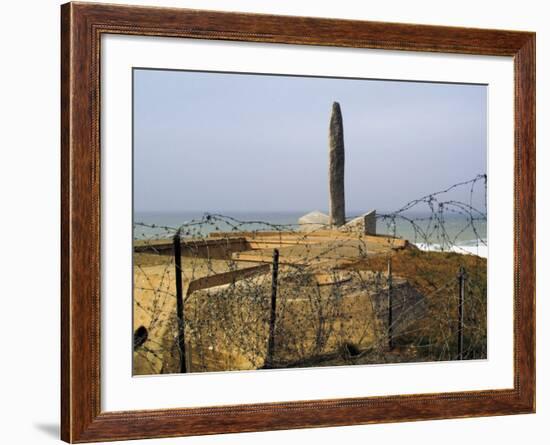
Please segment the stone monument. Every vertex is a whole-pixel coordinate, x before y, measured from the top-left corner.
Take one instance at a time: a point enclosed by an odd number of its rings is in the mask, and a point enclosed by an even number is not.
[[[344,139],[342,113],[338,102],[333,102],[329,128],[329,215],[316,211],[311,212],[299,218],[298,222],[302,231],[313,231],[331,228],[363,235],[376,235],[376,211],[372,210],[358,217],[346,222],[345,203],[345,187],[344,183],[345,161]]]
[[[329,128],[329,192],[330,198],[329,209],[330,223],[334,226],[339,227],[345,224],[345,204],[344,175],[345,159],[343,126],[341,110],[338,102],[334,102],[332,108],[332,113]]]

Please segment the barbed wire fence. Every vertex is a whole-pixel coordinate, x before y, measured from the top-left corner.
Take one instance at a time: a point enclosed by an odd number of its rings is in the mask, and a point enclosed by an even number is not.
[[[176,226],[138,222],[134,223],[134,374],[152,374],[425,361],[483,359],[487,357],[486,306],[486,259],[474,254],[486,248],[486,210],[487,176],[479,175],[472,179],[411,201],[395,211],[377,214],[377,236],[315,225],[277,224],[259,220],[243,220],[220,214],[207,214]]]

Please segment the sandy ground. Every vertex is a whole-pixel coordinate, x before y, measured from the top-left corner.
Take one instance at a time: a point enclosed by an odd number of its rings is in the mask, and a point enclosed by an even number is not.
[[[394,255],[394,241],[378,237],[363,239],[342,235],[342,239],[327,239],[322,233],[312,242],[301,238],[291,245],[292,237],[267,237],[252,240],[256,249],[229,253],[226,259],[200,258],[182,255],[182,268],[186,333],[187,367],[193,371],[256,369],[265,365],[269,327],[271,288],[271,264],[274,245],[280,250],[280,271],[278,292],[276,360],[282,363],[303,362],[309,358],[325,356],[328,363],[338,360],[330,357],[348,347],[359,350],[378,348],[385,334],[380,334],[380,309],[376,307],[379,295],[386,282],[383,278],[380,288],[373,286],[373,271],[384,275],[388,255]],[[134,254],[134,330],[144,326],[147,330],[147,340],[134,351],[134,374],[178,372],[179,352],[176,345],[177,328],[175,286],[175,267],[169,249],[162,254],[140,252]],[[479,258],[468,255],[454,255],[447,267],[431,254],[410,247],[403,262],[406,266],[402,273],[412,273],[413,282],[418,272],[410,265],[421,264],[422,269],[437,263],[437,275],[441,277],[455,277],[459,257]],[[417,299],[413,288],[406,292]],[[396,274],[394,284],[398,286],[400,278]],[[441,253],[441,259],[452,254]],[[336,275],[334,267],[342,268]],[[425,286],[421,281],[414,285]],[[400,284],[408,284],[405,278]]]

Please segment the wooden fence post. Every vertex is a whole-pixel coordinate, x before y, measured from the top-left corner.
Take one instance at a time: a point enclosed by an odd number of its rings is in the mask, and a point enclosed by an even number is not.
[[[465,285],[466,275],[465,268],[461,266],[457,277],[459,288],[458,313],[457,346],[457,360],[463,360],[463,347],[464,311]]]
[[[186,373],[186,360],[185,347],[184,324],[184,311],[182,278],[181,257],[181,248],[180,231],[178,230],[173,238],[173,251],[175,263],[176,300],[176,314],[178,327],[177,334],[177,343],[180,359],[180,373]]]
[[[393,293],[392,270],[392,260],[390,256],[388,259],[388,272],[387,283],[388,291],[387,289],[388,295],[387,293],[388,301],[388,346],[390,351],[393,350]]]
[[[273,363],[274,357],[275,335],[276,311],[277,286],[279,262],[279,250],[275,248],[273,252],[272,271],[271,302],[270,314],[269,333],[267,353],[266,360],[266,364],[269,368]]]

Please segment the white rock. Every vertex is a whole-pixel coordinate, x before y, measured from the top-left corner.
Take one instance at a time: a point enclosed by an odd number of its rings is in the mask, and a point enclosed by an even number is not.
[[[312,231],[327,228],[330,226],[330,218],[328,215],[316,210],[309,213],[299,218],[298,222],[300,226],[300,230],[307,231]]]
[[[340,227],[340,230],[358,233],[366,235],[376,235],[376,210],[372,210],[366,213],[347,222],[344,226]]]

